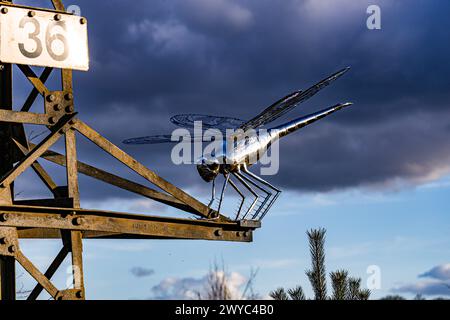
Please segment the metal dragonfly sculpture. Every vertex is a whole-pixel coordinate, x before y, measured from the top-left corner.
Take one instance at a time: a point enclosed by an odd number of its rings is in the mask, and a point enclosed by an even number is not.
[[[204,155],[196,162],[199,175],[205,182],[212,182],[212,196],[208,206],[211,207],[215,201],[219,201],[217,211],[220,212],[226,188],[228,184],[238,193],[241,199],[236,215],[235,220],[243,219],[262,220],[280,195],[281,190],[250,171],[248,168],[259,160],[275,141],[339,110],[351,105],[352,103],[340,103],[333,106],[274,127],[266,130],[261,130],[255,135],[245,135],[248,130],[261,128],[295,108],[299,104],[310,98],[347,72],[350,68],[347,67],[318,82],[306,90],[298,90],[280,99],[268,107],[255,117],[247,121],[229,117],[194,114],[182,114],[174,116],[169,120],[174,124],[182,128],[193,129],[196,123],[201,122],[202,130],[217,130],[222,133],[230,132],[223,141],[223,146],[219,152]],[[180,139],[174,139],[172,135],[154,135],[124,140],[123,143],[136,145],[172,142],[178,143]],[[215,180],[219,175],[223,175],[224,179],[219,200],[216,199],[215,190]],[[246,189],[253,197],[251,204],[242,212],[246,197],[236,182]],[[211,136],[205,135],[197,136],[184,137],[191,142],[200,142],[211,141]],[[228,141],[233,140],[231,147]]]

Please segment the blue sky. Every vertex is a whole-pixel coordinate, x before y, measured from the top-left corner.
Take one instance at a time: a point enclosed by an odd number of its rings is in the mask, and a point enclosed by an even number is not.
[[[381,273],[381,289],[372,291],[372,298],[379,298],[388,294],[399,293],[407,297],[415,296],[415,292],[394,292],[393,290],[423,282],[418,276],[436,266],[448,264],[450,237],[448,233],[450,225],[448,195],[450,191],[450,178],[445,178],[420,186],[387,191],[353,190],[342,192],[301,195],[288,192],[283,194],[281,200],[265,220],[262,228],[255,233],[254,242],[249,244],[199,241],[181,241],[95,240],[85,241],[85,274],[87,286],[87,297],[91,299],[143,299],[156,297],[153,288],[169,278],[175,278],[180,282],[189,280],[203,283],[202,279],[213,262],[224,260],[228,271],[238,273],[245,278],[250,274],[251,267],[259,269],[254,289],[263,296],[279,286],[292,287],[300,283],[310,295],[311,290],[304,271],[310,267],[306,229],[324,226],[328,230],[326,250],[328,272],[346,267],[353,276],[361,277],[365,286],[368,277],[367,268],[372,265],[379,266]],[[44,269],[52,255],[56,254],[60,244],[56,241],[24,241],[23,248],[40,267]],[[130,270],[135,267],[154,270],[152,275],[141,277],[134,276]],[[165,291],[166,298],[181,297],[182,288],[177,291],[172,288]],[[125,205],[121,199],[120,204],[109,206],[111,210],[126,210],[128,206],[137,206],[133,202]],[[67,278],[66,267],[55,278],[63,287]],[[24,276],[23,281],[27,288],[31,282]],[[89,205],[104,209],[104,205],[93,203]],[[296,199],[294,203],[289,202],[290,197]]]
[[[311,293],[304,272],[310,265],[306,232],[309,228],[322,227],[327,229],[327,271],[345,268],[366,282],[368,266],[377,265],[381,271],[381,289],[372,291],[374,299],[395,292],[411,297],[419,292],[450,295],[443,284],[450,282],[449,229],[450,155],[449,62],[449,2],[442,0],[387,1],[320,0],[252,1],[219,0],[151,1],[139,2],[74,0],[89,21],[91,68],[89,72],[75,74],[75,95],[80,117],[140,161],[206,202],[210,191],[192,167],[171,165],[169,147],[163,146],[132,147],[120,144],[124,138],[172,131],[168,119],[175,114],[190,112],[249,118],[274,101],[292,91],[303,88],[348,65],[353,68],[344,77],[290,114],[297,117],[341,101],[353,101],[356,105],[281,141],[280,173],[268,179],[284,191],[250,244],[186,241],[85,241],[87,297],[93,299],[166,298],[183,297],[184,287],[200,288],[211,263],[223,259],[232,275],[232,283],[237,289],[252,268],[259,268],[255,289],[263,296],[280,286],[290,287],[300,284]],[[82,207],[170,215],[172,211],[81,177]],[[49,241],[24,241],[23,248],[43,270],[58,249],[60,243]],[[120,168],[80,138],[79,154],[82,160],[130,177],[130,172]],[[17,185],[23,198],[43,196],[41,187],[28,172]],[[382,30],[368,30],[366,9],[371,4],[380,5],[382,17]],[[15,87],[17,99],[24,98],[30,86],[18,77]],[[137,277],[130,271],[134,268],[151,271],[146,277]],[[67,277],[64,271],[55,277],[62,288]],[[64,175],[44,164],[61,182]],[[28,289],[32,282],[24,275],[20,280]],[[54,147],[61,152],[62,144]]]

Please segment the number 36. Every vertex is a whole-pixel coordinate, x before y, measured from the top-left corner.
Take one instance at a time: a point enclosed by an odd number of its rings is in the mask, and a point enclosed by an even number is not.
[[[66,37],[62,34],[52,34],[52,30],[56,27],[59,27],[66,31],[66,23],[63,21],[53,21],[48,24],[45,36],[46,49],[52,58],[57,61],[63,61],[67,58],[69,54],[69,50]],[[27,24],[32,24],[34,27],[34,31],[28,34],[28,39],[33,40],[36,46],[35,51],[30,51],[26,49],[24,43],[20,43],[18,44],[20,52],[27,58],[37,58],[42,54],[43,48],[41,39],[39,37],[41,30],[41,26],[38,20],[32,17],[25,17],[19,22],[19,27],[23,29]],[[63,52],[59,54],[55,53],[53,49],[52,45],[55,40],[60,40],[63,44]]]

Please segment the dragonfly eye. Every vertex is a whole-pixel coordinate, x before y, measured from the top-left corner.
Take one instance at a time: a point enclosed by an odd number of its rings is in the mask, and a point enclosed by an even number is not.
[[[213,163],[212,163],[208,165],[209,169],[213,171],[217,171],[219,168],[219,163],[215,162]]]
[[[198,164],[197,167],[198,172],[204,181],[209,182],[215,179],[219,173],[220,164],[216,163],[212,163],[208,164],[202,163],[203,164]]]

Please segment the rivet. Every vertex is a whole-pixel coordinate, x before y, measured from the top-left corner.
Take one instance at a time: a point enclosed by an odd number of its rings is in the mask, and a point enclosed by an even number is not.
[[[1,238],[0,239],[0,244],[4,245],[8,243],[8,239],[5,237]]]
[[[66,113],[72,113],[74,112],[74,108],[73,105],[70,105],[65,108]]]
[[[49,117],[49,119],[48,120],[50,124],[55,124],[56,122],[56,118],[54,117]]]
[[[47,96],[47,100],[48,102],[52,102],[55,101],[55,97],[56,99],[55,95],[51,94]]]
[[[60,111],[61,110],[61,106],[59,104],[55,104],[57,105],[53,105],[55,106],[53,107],[55,111]]]
[[[0,221],[5,222],[9,219],[9,215],[6,213],[4,213],[0,215]]]
[[[62,17],[61,14],[56,14],[54,18],[56,21],[60,21]]]
[[[86,18],[81,18],[80,20],[80,24],[82,24],[82,25],[87,23],[87,22]]]
[[[215,231],[215,235],[218,236],[222,236],[223,233],[221,229],[219,229]]]
[[[35,12],[33,11],[29,11],[28,14],[29,17],[34,17],[35,16]]]
[[[245,231],[243,235],[245,236],[243,237],[248,237],[249,236],[249,232],[247,231]]]
[[[65,99],[68,100],[72,100],[73,98],[73,94],[72,93],[68,93],[65,95]]]
[[[8,12],[8,8],[2,8],[1,11],[2,14],[7,14]]]
[[[77,217],[73,219],[73,223],[74,225],[78,225],[78,226],[82,224],[83,223],[83,219],[81,217]]]
[[[16,251],[16,247],[13,245],[12,245],[8,247],[8,251],[11,253],[14,253]]]
[[[81,299],[83,296],[82,291],[80,290],[78,291],[77,291],[75,295],[76,295],[77,298]]]

